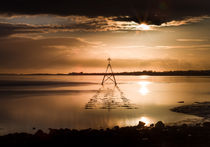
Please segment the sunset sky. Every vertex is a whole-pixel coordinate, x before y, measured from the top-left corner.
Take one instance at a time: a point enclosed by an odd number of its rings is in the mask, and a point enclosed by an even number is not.
[[[108,57],[112,58],[114,71],[132,71],[153,70],[157,71],[170,70],[200,70],[210,69],[210,0],[108,0],[60,0],[56,2],[48,0],[8,0],[0,3],[0,73],[50,73],[87,72],[104,72]]]

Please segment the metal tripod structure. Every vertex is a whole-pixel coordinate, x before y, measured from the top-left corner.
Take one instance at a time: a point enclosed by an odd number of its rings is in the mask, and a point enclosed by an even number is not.
[[[111,64],[111,60],[112,59],[108,58],[108,64],[106,69],[106,73],[104,74],[103,79],[101,83],[102,86],[96,93],[89,101],[85,106],[85,109],[98,109],[96,108],[103,109],[108,109],[108,110],[112,109],[121,108],[132,109],[134,108],[131,104],[129,99],[126,98],[124,94],[117,85],[117,84],[112,68]],[[107,84],[105,83],[109,80],[111,81],[115,84]]]
[[[108,60],[108,63],[105,74],[104,75],[103,79],[101,83],[101,85],[105,85],[103,84],[108,80],[109,80],[113,81],[116,86],[117,84],[114,73],[113,72],[111,64],[111,59],[110,58],[106,59]],[[109,71],[110,69],[110,73]]]

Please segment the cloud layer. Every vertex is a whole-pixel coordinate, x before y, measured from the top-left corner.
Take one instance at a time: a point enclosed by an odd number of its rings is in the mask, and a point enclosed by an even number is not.
[[[25,0],[4,0],[0,6],[0,13],[15,14],[52,14],[64,16],[71,15],[76,15],[92,17],[103,16],[107,17],[116,16],[115,20],[122,21],[134,21],[139,23],[144,22],[151,24],[159,25],[163,23],[168,22],[175,20],[181,20],[187,17],[191,17],[205,15],[210,15],[210,1],[208,0],[163,0],[75,0],[62,0],[58,1],[44,0],[29,0],[31,1]]]
[[[7,0],[0,3],[0,68],[1,72],[32,72],[36,71],[40,72],[75,71],[86,71],[92,68],[99,68],[104,67],[106,63],[105,59],[109,56],[115,59],[115,67],[128,70],[132,67],[132,70],[150,69],[159,70],[194,69],[209,69],[210,65],[208,62],[210,51],[209,41],[210,7],[210,0],[119,0],[62,0],[58,1],[42,0]],[[146,29],[142,26],[142,22],[147,27]]]

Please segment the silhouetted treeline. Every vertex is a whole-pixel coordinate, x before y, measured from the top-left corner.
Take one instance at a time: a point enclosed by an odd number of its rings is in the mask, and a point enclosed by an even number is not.
[[[122,146],[131,147],[189,147],[206,147],[210,146],[210,122],[206,122],[202,124],[198,124],[191,126],[184,124],[180,126],[166,126],[160,121],[155,124],[153,124],[148,127],[145,127],[143,122],[139,122],[138,126],[130,127],[124,127],[120,128],[117,126],[111,129],[102,130],[104,129],[97,130],[95,129],[76,130],[64,129],[49,129],[49,133],[46,133],[39,129],[35,134],[21,133],[17,133],[1,136],[0,137],[0,147],[13,146],[29,147],[34,146],[68,146],[77,147],[81,146],[102,147],[108,147],[113,146],[118,147]]]
[[[132,75],[136,76],[141,75],[160,76],[210,76],[210,70],[197,70],[177,71],[160,71],[162,72],[154,71],[149,71],[145,70],[143,71],[125,72],[117,72],[112,74],[117,75]],[[27,75],[31,76],[36,75],[34,76],[39,75],[43,76],[58,75],[62,76],[69,75],[102,75],[111,74],[109,73],[94,73],[76,72],[72,72],[67,74],[65,73],[59,73],[55,74],[45,73],[40,73],[24,74],[4,73],[0,73],[0,75],[6,75],[10,76],[19,75],[19,76],[24,75],[22,76]]]
[[[114,73],[114,75],[143,75],[160,76],[210,76],[210,70],[196,70],[180,71],[165,71],[161,72],[153,71],[145,71],[147,70],[143,71],[129,72],[124,72]],[[69,73],[69,75],[102,75],[111,74],[109,73],[91,73],[75,72],[71,72],[73,73]]]

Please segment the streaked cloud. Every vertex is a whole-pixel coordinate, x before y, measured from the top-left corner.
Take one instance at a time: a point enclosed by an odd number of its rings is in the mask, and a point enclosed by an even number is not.
[[[175,41],[186,42],[205,42],[209,40],[207,39],[178,39]]]
[[[45,0],[46,1],[40,0],[24,0],[18,1],[8,0],[2,2],[0,6],[0,13],[4,14],[12,15],[21,14],[28,15],[45,14],[49,14],[63,16],[67,16],[71,15],[92,17],[96,17],[100,16],[107,17],[116,17],[115,20],[118,21],[126,21],[130,22],[133,21],[140,24],[144,22],[148,24],[155,25],[160,25],[164,23],[175,21],[179,21],[184,19],[187,17],[195,17],[202,16],[210,14],[210,4],[209,0],[178,0],[174,1],[162,0],[149,0],[145,1],[139,0],[95,0],[88,1],[80,0],[74,1],[76,0],[60,0],[59,2],[55,1]],[[180,25],[174,22],[173,22],[173,24]],[[167,25],[171,25],[170,23]]]
[[[161,24],[160,27],[165,27],[176,26],[187,25],[185,24],[196,23],[202,21],[202,20],[210,18],[209,16],[201,16],[197,17],[189,17],[182,20],[174,20],[167,22]]]
[[[140,24],[134,21],[128,21],[118,20],[117,17],[108,17],[100,16],[96,17],[78,16],[74,15],[70,16],[44,15],[17,15],[13,16],[1,15],[0,18],[0,37],[14,36],[25,37],[39,37],[44,34],[60,32],[91,32],[124,31],[157,31],[160,27],[164,27],[177,26],[200,22],[205,19],[210,19],[206,16],[190,18],[178,21],[173,21],[164,23],[160,25],[154,25]],[[183,39],[179,40],[176,41],[183,41]],[[128,15],[124,18],[129,17]]]
[[[166,46],[156,46],[153,48],[160,49],[183,49],[187,50],[185,49],[190,50],[210,50],[210,44],[203,44],[199,45],[184,45],[180,46],[176,45]]]
[[[68,38],[61,37],[57,38],[55,37],[53,38],[32,39],[28,38],[14,38],[0,39],[0,69],[4,69],[5,68],[17,70],[17,69],[30,68],[36,69],[40,68],[45,68],[52,64],[52,65],[57,66],[58,62],[61,60],[63,61],[75,58],[78,58],[78,56],[82,50],[84,51],[89,48],[93,45],[97,45],[99,43],[89,42],[83,39],[79,38],[68,37]]]

